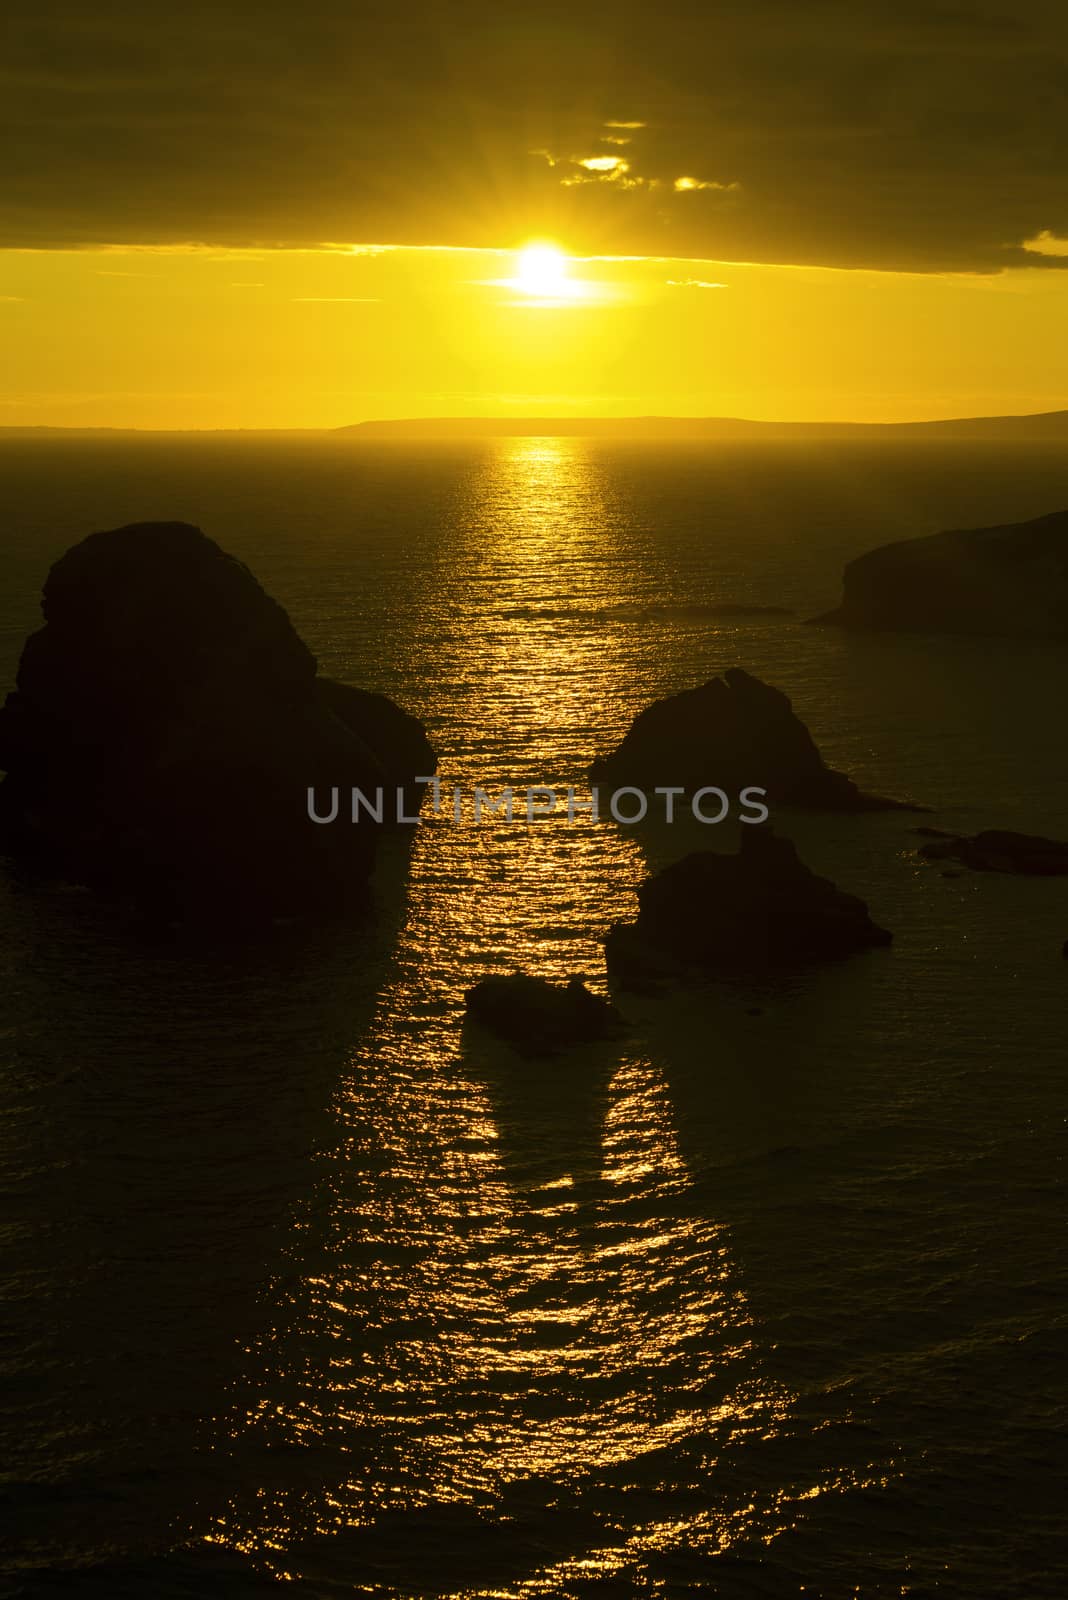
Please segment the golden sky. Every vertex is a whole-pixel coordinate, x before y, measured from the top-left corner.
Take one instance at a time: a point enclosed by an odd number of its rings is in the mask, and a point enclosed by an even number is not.
[[[571,259],[548,256],[549,281],[541,281],[522,251],[364,247],[266,250],[160,247],[0,252],[0,413],[4,424],[165,428],[330,427],[377,417],[440,415],[604,414],[740,415],[760,419],[886,420],[1057,409],[1068,403],[1068,340],[1055,334],[1068,325],[1068,275],[1035,267],[992,274],[931,274],[720,263],[689,258]]]
[[[1068,11],[1061,0],[675,0],[540,0],[536,7],[489,0],[302,0],[193,0],[168,8],[121,0],[7,0],[0,66],[0,420],[10,423],[182,427],[330,426],[384,416],[510,412],[740,414],[756,418],[868,420],[1058,409],[1067,405],[1068,203]],[[517,265],[517,252],[541,239],[566,255],[567,292],[538,298]]]

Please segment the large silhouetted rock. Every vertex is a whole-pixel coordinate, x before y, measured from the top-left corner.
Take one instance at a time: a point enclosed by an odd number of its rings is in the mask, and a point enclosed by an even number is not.
[[[611,1004],[588,990],[580,979],[574,978],[564,985],[540,977],[519,973],[489,976],[479,981],[464,995],[468,1016],[513,1046],[522,1055],[547,1055],[572,1046],[616,1036],[624,1026],[618,1012]]]
[[[1061,511],[1026,522],[966,530],[953,530],[881,546],[850,562],[844,570],[842,605],[813,620],[854,629],[928,631],[981,635],[1068,636],[1068,511]]]
[[[954,861],[974,870],[1038,876],[1068,875],[1068,842],[1004,830],[984,830],[973,836],[959,836],[932,828],[916,830],[927,837],[928,842],[920,847],[919,854],[929,859]]]
[[[595,784],[636,787],[649,793],[659,787],[678,786],[691,794],[708,785],[736,795],[745,787],[763,787],[771,801],[797,806],[849,811],[896,808],[900,803],[864,794],[849,777],[827,767],[804,723],[797,717],[786,694],[738,667],[701,685],[654,702],[639,712],[618,748],[594,761],[589,774]]]
[[[346,906],[359,900],[374,860],[377,827],[365,816],[352,825],[349,789],[405,786],[413,798],[416,778],[433,772],[435,759],[421,725],[386,698],[318,678],[315,660],[281,607],[265,593],[248,569],[191,525],[150,522],[93,534],[65,554],[47,576],[42,605],[46,625],[25,643],[14,692],[0,711],[0,822],[6,846],[82,882],[132,895],[160,915],[210,914],[240,919]],[[319,812],[328,814],[331,789],[340,788],[338,821],[322,826],[309,819],[308,788],[316,787]]]
[[[635,923],[613,925],[605,939],[609,971],[625,983],[638,983],[689,971],[713,975],[758,973],[844,956],[890,942],[891,935],[872,921],[865,902],[813,873],[799,859],[792,841],[776,836],[768,825],[743,825],[739,853],[730,855],[709,851],[694,852],[645,881],[638,889],[639,915]]]

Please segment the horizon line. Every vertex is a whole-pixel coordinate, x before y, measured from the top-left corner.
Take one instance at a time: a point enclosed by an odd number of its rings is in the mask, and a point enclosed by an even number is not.
[[[669,427],[677,431],[718,426],[763,431],[775,429],[868,432],[961,426],[1038,423],[1056,421],[1068,429],[1068,405],[1052,410],[880,420],[849,421],[838,417],[815,419],[768,419],[716,414],[634,413],[616,415],[527,413],[494,416],[486,414],[436,414],[390,418],[375,417],[338,425],[299,425],[153,428],[118,424],[50,424],[16,423],[0,424],[0,434],[48,434],[231,435],[294,434],[324,436],[354,434],[373,430],[434,429],[502,431],[508,429],[557,428],[569,433],[617,428]]]

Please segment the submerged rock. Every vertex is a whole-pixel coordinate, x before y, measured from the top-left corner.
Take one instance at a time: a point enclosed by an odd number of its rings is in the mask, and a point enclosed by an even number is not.
[[[960,836],[932,828],[917,829],[929,841],[919,848],[919,855],[932,860],[952,860],[974,870],[1042,876],[1068,875],[1068,842],[1004,830],[984,830],[973,836]]]
[[[844,571],[842,603],[834,610],[812,620],[817,623],[872,630],[939,631],[960,634],[1068,637],[1068,509],[1024,522],[967,530],[952,530],[881,546],[848,563]]]
[[[566,984],[556,984],[545,978],[517,973],[485,977],[465,993],[468,1016],[525,1055],[548,1055],[565,1048],[617,1036],[625,1025],[613,1005],[589,991],[580,978],[573,978]]]
[[[739,853],[731,855],[710,851],[694,852],[645,881],[638,890],[639,912],[636,922],[613,925],[605,941],[609,971],[629,985],[691,972],[713,975],[756,973],[844,956],[891,942],[892,935],[872,922],[864,901],[837,888],[831,881],[816,875],[799,860],[793,842],[775,835],[768,825],[743,826]]]
[[[7,847],[75,880],[131,896],[156,916],[266,917],[345,907],[359,900],[374,862],[377,826],[365,817],[352,826],[345,807],[334,825],[318,825],[308,818],[308,788],[401,786],[414,794],[416,778],[434,772],[435,757],[421,725],[386,698],[317,677],[317,663],[281,606],[267,595],[247,568],[192,525],[149,522],[92,534],[55,563],[45,583],[42,606],[46,625],[25,642],[15,689],[0,711],[0,831]]]
[[[916,808],[862,793],[849,777],[827,767],[806,726],[795,713],[786,694],[737,667],[701,685],[653,702],[639,712],[618,748],[594,761],[589,773],[593,783],[631,786],[650,792],[659,787],[678,786],[691,794],[708,785],[736,792],[748,787],[764,788],[770,801],[796,806],[845,811]]]

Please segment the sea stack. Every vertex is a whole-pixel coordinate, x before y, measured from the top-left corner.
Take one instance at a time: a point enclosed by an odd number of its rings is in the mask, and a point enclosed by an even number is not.
[[[881,546],[850,562],[844,570],[842,603],[834,610],[812,620],[818,624],[831,624],[853,629],[1035,637],[1068,637],[1068,513],[1066,509],[1025,522],[965,530],[953,530]]]
[[[492,975],[482,979],[465,993],[467,1016],[512,1046],[522,1056],[543,1056],[555,1054],[566,1048],[616,1037],[626,1028],[616,1008],[589,990],[578,976],[563,985],[544,978],[517,972],[509,975]]]
[[[406,791],[410,806],[436,761],[422,725],[386,698],[319,678],[315,659],[278,603],[266,594],[249,570],[195,527],[182,523],[142,523],[92,534],[56,561],[45,582],[42,605],[45,625],[25,642],[14,691],[0,710],[0,836],[6,849],[64,877],[133,898],[150,914],[169,919],[254,920],[362,904],[380,827],[365,815],[352,826],[347,803],[350,787]],[[308,789],[326,796],[337,786],[347,801],[331,826],[309,820]]]
[[[732,855],[709,851],[693,852],[647,880],[638,889],[639,912],[636,922],[614,924],[605,939],[609,972],[625,985],[640,986],[651,980],[690,973],[708,976],[747,976],[841,957],[891,943],[891,934],[873,922],[864,901],[817,875],[801,862],[791,840],[777,836],[767,824],[742,827],[740,851]]]
[[[914,809],[899,802],[864,794],[848,776],[829,768],[786,694],[736,666],[706,683],[653,702],[638,713],[619,746],[593,762],[589,774],[594,784],[632,786],[651,793],[658,787],[677,786],[690,795],[709,785],[738,792],[747,787],[762,787],[771,801],[791,806],[849,812],[889,809]]]

